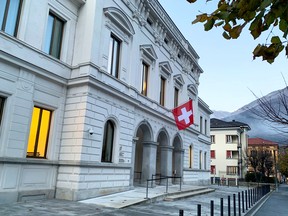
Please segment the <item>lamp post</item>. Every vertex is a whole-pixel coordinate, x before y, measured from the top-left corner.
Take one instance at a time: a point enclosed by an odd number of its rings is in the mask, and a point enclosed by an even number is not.
[[[275,190],[278,191],[278,187],[277,174],[277,166],[276,161],[275,150],[273,150],[274,162],[275,175],[274,173],[275,177]]]

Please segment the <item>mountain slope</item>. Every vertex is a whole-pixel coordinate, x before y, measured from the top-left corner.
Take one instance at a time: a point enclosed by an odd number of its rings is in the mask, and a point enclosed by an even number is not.
[[[256,98],[256,100],[244,106],[236,111],[225,117],[221,118],[226,121],[230,121],[234,120],[246,123],[250,126],[251,130],[248,133],[250,138],[258,137],[276,142],[280,144],[287,143],[287,128],[282,125],[269,122],[264,120],[257,115],[261,110],[258,102]],[[279,94],[285,94],[288,98],[288,89],[285,88],[280,90],[272,92],[262,98],[266,99],[273,108],[283,110],[285,109],[284,105],[279,102]],[[288,108],[288,103],[287,106]]]

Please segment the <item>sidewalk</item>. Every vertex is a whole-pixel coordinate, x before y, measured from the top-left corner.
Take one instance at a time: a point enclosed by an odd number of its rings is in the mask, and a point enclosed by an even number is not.
[[[262,203],[262,204],[255,214],[252,215],[256,216],[269,216],[274,215],[281,216],[288,215],[287,211],[288,197],[288,185],[286,184],[280,184],[278,191],[275,191],[270,195],[266,201]]]
[[[136,215],[140,216],[157,215],[161,216],[163,215],[167,216],[167,208],[166,206],[157,210],[156,213],[148,213],[146,208],[150,208],[151,203],[146,205],[145,210],[141,209],[135,214],[136,209],[123,208],[126,207],[135,207],[135,204],[144,203],[150,203],[159,199],[160,200],[169,195],[176,195],[188,193],[195,193],[195,195],[200,195],[196,193],[207,193],[207,187],[199,186],[183,185],[180,193],[178,184],[174,186],[169,186],[167,195],[165,186],[158,186],[153,188],[149,188],[148,195],[149,199],[145,199],[146,195],[146,188],[137,188],[129,191],[96,198],[79,201],[80,202],[53,199],[47,200],[45,199],[25,201],[21,202],[5,204],[0,204],[0,216],[52,216],[90,216],[94,215],[117,216],[132,216]],[[175,215],[178,215],[178,209],[174,208]],[[165,202],[170,204],[173,202]],[[213,192],[216,189],[212,189]],[[144,207],[145,205],[139,205]],[[161,212],[165,212],[162,215]]]
[[[148,200],[146,197],[146,187],[137,187],[133,190],[128,191],[120,193],[117,193],[109,195],[80,201],[81,203],[92,204],[96,204],[105,207],[116,208],[118,209],[123,208],[137,204],[144,203],[149,203],[157,201],[162,200],[169,195],[170,197],[178,195],[183,197],[187,194],[193,195],[192,192],[198,195],[205,193],[211,192],[214,190],[206,191],[207,187],[187,185],[183,185],[180,192],[180,185],[174,185],[168,187],[168,193],[166,193],[166,186],[159,186],[152,188],[148,188]]]

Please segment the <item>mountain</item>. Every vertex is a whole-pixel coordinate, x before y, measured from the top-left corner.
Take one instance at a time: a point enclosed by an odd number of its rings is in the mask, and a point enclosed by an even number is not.
[[[211,117],[216,116],[220,116],[213,118],[218,118],[226,121],[230,121],[234,120],[239,121],[245,123],[249,125],[251,129],[248,133],[249,137],[252,138],[257,137],[273,141],[279,143],[279,145],[288,143],[287,133],[287,129],[282,125],[269,122],[258,116],[257,113],[261,112],[260,106],[257,99],[256,100],[244,106],[236,111],[231,113],[220,111],[215,111]],[[280,95],[284,95],[288,101],[288,89],[286,88],[273,92],[259,99],[267,100],[273,109],[279,110],[278,109],[283,111],[288,108],[288,103],[287,107],[285,107],[281,101]]]
[[[212,113],[211,118],[223,119],[224,118],[229,116],[230,114],[231,116],[231,113],[226,111],[214,111],[213,109],[213,115]]]

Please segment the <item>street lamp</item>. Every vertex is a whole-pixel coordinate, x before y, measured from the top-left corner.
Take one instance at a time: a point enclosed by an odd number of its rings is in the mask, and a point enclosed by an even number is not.
[[[275,172],[274,177],[275,175],[275,190],[278,191],[278,187],[277,174],[277,166],[276,161],[275,150],[273,150],[274,162],[274,166]]]

